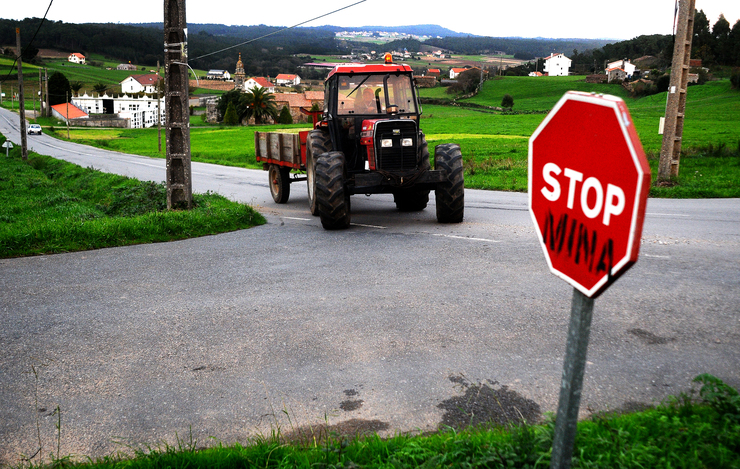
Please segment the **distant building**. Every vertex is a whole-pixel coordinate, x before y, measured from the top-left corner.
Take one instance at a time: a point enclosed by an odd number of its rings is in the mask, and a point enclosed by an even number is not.
[[[428,69],[425,75],[426,76],[431,76],[437,78],[439,78],[441,74],[441,71],[442,70],[434,68],[436,69]]]
[[[294,86],[299,85],[301,81],[300,76],[291,74],[278,74],[275,78],[275,84],[278,86]]]
[[[133,71],[137,70],[137,66],[130,63],[127,64],[120,64],[115,68],[118,70],[126,70]]]
[[[126,95],[113,97],[106,94],[95,96],[88,96],[86,92],[83,96],[73,97],[72,102],[76,107],[90,115],[97,114],[103,114],[114,115],[123,119],[129,119],[129,128],[145,128],[157,125],[157,98],[146,96],[139,97]],[[165,99],[163,96],[160,100],[160,120],[163,125],[165,122]]]
[[[77,53],[73,53],[68,56],[68,61],[73,63],[84,64],[86,63],[86,58],[83,54]]]
[[[246,80],[246,76],[244,70],[243,63],[241,59],[241,53],[239,53],[239,57],[237,62],[235,71],[234,76],[234,87],[237,89],[243,89]]]
[[[323,109],[324,103],[324,91],[307,91],[303,93],[278,93],[274,95],[275,103],[279,112],[286,105],[289,109],[294,122],[310,122],[310,116],[302,113],[300,109],[310,110],[314,103],[318,105],[319,109]]]
[[[74,103],[64,103],[51,106],[52,116],[65,121],[65,122],[69,119],[80,119],[89,118],[88,114],[78,107]]]
[[[569,76],[569,70],[572,60],[567,57],[562,53],[555,53],[544,59],[545,63],[543,71],[549,76]]]
[[[147,74],[143,75],[133,75],[126,78],[121,83],[122,93],[140,93],[142,92],[151,94],[157,92],[157,83],[160,78],[157,74]]]
[[[618,67],[613,67],[615,68],[610,68],[606,70],[607,79],[609,83],[616,81],[624,81],[628,77],[626,71]]]
[[[244,91],[249,91],[257,87],[261,87],[266,89],[270,93],[275,93],[275,88],[273,84],[267,78],[261,77],[253,77],[245,81],[244,86]]]
[[[625,78],[619,78],[623,80],[626,78],[632,78],[636,70],[636,66],[631,63],[629,59],[621,59],[623,60],[614,61],[607,64],[606,71],[609,76],[609,70],[616,69],[621,69],[624,73]]]
[[[230,78],[230,74],[228,71],[224,70],[209,70],[205,78],[207,79],[216,80],[229,80]]]
[[[451,80],[455,80],[462,73],[468,70],[468,68],[451,68],[449,73],[449,77]]]
[[[537,71],[533,71],[528,74],[528,76],[533,77],[541,77],[544,75],[541,72]]]

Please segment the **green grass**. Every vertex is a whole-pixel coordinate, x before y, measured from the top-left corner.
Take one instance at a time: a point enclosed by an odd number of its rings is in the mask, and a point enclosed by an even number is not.
[[[301,435],[297,440],[288,438],[278,428],[268,437],[253,438],[248,444],[220,445],[202,449],[195,440],[178,438],[175,446],[148,447],[136,449],[133,457],[115,455],[77,464],[69,458],[56,458],[48,467],[72,467],[89,469],[252,468],[469,468],[549,468],[554,430],[553,419],[549,416],[545,423],[537,425],[524,423],[505,427],[488,424],[456,429],[448,427],[426,434],[400,434],[384,439],[375,434],[364,436],[341,435],[325,424],[303,432],[289,432]],[[578,424],[572,463],[574,468],[646,468],[727,469],[740,467],[740,399],[736,390],[711,375],[700,375],[695,381],[702,383],[700,402],[686,395],[667,400],[664,404],[640,412],[599,414]]]
[[[478,95],[461,102],[481,106],[499,107],[504,93],[514,97],[514,113],[506,113],[456,106],[424,105],[421,124],[432,149],[435,144],[453,142],[460,143],[465,162],[465,187],[495,190],[527,191],[528,139],[560,97],[569,90],[612,94],[625,99],[655,178],[662,138],[657,132],[659,119],[664,114],[666,97],[664,93],[638,99],[630,98],[621,86],[585,83],[582,76],[568,77],[505,77],[487,81]],[[729,79],[689,87],[679,176],[676,184],[670,187],[652,187],[651,197],[740,197],[740,91],[730,89]],[[196,115],[191,120],[191,144],[193,161],[261,169],[255,160],[253,139],[254,131],[278,131],[285,128],[310,128],[306,125],[231,127],[207,125]],[[72,130],[71,140],[124,152],[156,157],[164,157],[157,150],[157,129],[105,130],[91,129]],[[451,99],[445,88],[421,89],[421,97]],[[57,130],[56,137],[66,137],[66,132]]]
[[[166,194],[164,185],[141,181],[85,168],[31,152],[27,163],[20,159],[20,148],[16,146],[10,153],[11,158],[0,157],[0,253],[0,257],[12,257],[84,250],[115,246],[168,241],[207,235],[246,228],[264,223],[264,218],[250,207],[230,201],[216,194],[194,194],[193,199],[196,207],[189,211],[167,211],[166,206]]]

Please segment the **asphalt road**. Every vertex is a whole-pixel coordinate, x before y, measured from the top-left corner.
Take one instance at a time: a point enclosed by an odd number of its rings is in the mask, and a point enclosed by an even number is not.
[[[61,409],[61,453],[100,456],[192,434],[199,444],[228,443],[326,421],[352,431],[371,429],[385,434],[432,429],[450,421],[451,406],[472,389],[493,391],[530,418],[556,409],[572,289],[548,271],[527,211],[525,194],[467,190],[465,222],[459,225],[437,225],[433,204],[420,214],[397,213],[390,196],[353,196],[353,227],[343,232],[326,232],[308,211],[304,183],[293,185],[290,203],[280,207],[271,200],[264,172],[193,163],[194,190],[212,190],[256,206],[270,221],[266,226],[221,235],[166,243],[0,261],[0,461],[15,463],[38,450],[38,431],[46,453],[56,451],[55,408]],[[639,262],[596,301],[580,414],[650,405],[689,389],[696,374],[711,373],[740,388],[740,200],[649,200]],[[28,137],[33,150],[104,170],[157,181],[164,180],[164,161],[82,147],[41,136]],[[18,142],[7,113],[0,110],[0,131]]]

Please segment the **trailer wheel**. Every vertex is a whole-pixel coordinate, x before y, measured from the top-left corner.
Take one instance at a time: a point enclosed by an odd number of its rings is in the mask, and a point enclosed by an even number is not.
[[[279,165],[270,165],[268,172],[270,191],[274,201],[279,204],[287,203],[290,193],[290,168],[278,166]]]
[[[342,152],[333,151],[319,155],[316,159],[315,166],[316,198],[322,226],[327,230],[346,229],[350,224],[350,197],[345,184],[345,158]]]
[[[318,156],[332,150],[331,141],[329,133],[320,129],[315,129],[308,132],[306,144],[306,163],[307,183],[308,197],[311,214],[315,216],[319,215],[316,199],[316,188],[315,165],[315,161]]]
[[[442,144],[435,147],[435,168],[444,170],[446,173],[446,180],[438,184],[435,191],[437,218],[440,223],[458,223],[462,222],[464,215],[464,174],[462,157],[459,145],[455,144]]]
[[[394,201],[399,211],[408,212],[420,211],[425,209],[429,200],[429,190],[407,189],[409,190],[402,190],[394,191]],[[430,155],[424,133],[420,131],[419,136],[418,159],[419,163],[418,165],[420,170],[427,170],[431,169],[430,162]]]

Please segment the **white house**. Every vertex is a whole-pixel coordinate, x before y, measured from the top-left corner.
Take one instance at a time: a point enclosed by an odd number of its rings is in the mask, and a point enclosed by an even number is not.
[[[225,81],[230,79],[230,74],[228,71],[224,70],[219,70],[211,69],[213,70],[209,70],[205,78],[207,79],[214,80],[221,80]]]
[[[563,53],[554,53],[550,56],[545,58],[544,72],[548,74],[548,76],[568,76],[570,66],[572,62],[571,59],[567,58]]]
[[[608,74],[609,69],[622,69],[625,73],[627,78],[631,78],[636,70],[636,66],[631,63],[629,59],[624,59],[622,60],[614,61],[607,64],[606,70]]]
[[[101,96],[88,96],[86,92],[83,96],[72,97],[72,102],[75,106],[89,114],[108,114],[129,119],[130,128],[142,128],[151,127],[157,125],[157,98],[146,96],[140,97],[124,95],[115,97],[105,94]],[[163,96],[160,100],[160,111],[159,115],[161,124],[165,124],[165,99]]]
[[[156,74],[147,74],[143,75],[133,75],[126,78],[121,83],[122,93],[140,93],[142,92],[151,94],[157,92],[156,87],[160,77]]]
[[[249,91],[256,87],[261,87],[266,89],[270,93],[275,93],[275,88],[273,84],[266,78],[262,77],[253,77],[245,81],[244,86],[244,91]]]
[[[76,63],[81,64],[85,64],[86,62],[86,58],[83,54],[77,53],[73,53],[68,56],[68,62]]]
[[[457,78],[460,74],[468,70],[468,68],[451,68],[449,74],[450,79],[453,80]]]
[[[292,74],[278,74],[275,78],[275,82],[277,86],[292,86],[299,85],[301,81],[300,76]]]

